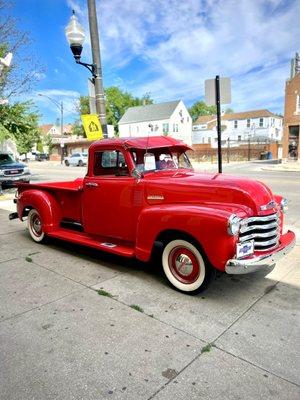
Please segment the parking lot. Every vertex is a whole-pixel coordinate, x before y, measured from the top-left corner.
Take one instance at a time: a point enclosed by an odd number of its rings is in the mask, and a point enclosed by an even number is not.
[[[205,293],[193,297],[178,293],[169,287],[155,264],[147,264],[112,256],[89,249],[54,240],[46,245],[39,245],[30,240],[25,223],[16,220],[8,221],[8,212],[13,206],[9,192],[0,202],[0,399],[85,399],[174,399],[300,399],[300,327],[299,321],[300,255],[299,238],[295,249],[267,275],[260,273],[241,276],[218,275],[216,280]],[[290,199],[290,209],[286,219],[287,226],[298,233],[300,226],[299,195],[300,191],[300,172],[269,170],[260,164],[224,165],[225,172],[255,177],[268,183],[276,193],[282,194]],[[35,180],[72,179],[85,173],[85,168],[70,168],[45,162],[31,165]],[[207,166],[207,171],[216,167]]]

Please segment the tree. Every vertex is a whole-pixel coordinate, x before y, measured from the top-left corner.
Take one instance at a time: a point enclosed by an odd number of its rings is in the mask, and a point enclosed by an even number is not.
[[[189,112],[194,122],[199,116],[210,115],[215,115],[217,111],[216,108],[216,106],[207,106],[204,101],[197,101],[189,108]]]
[[[106,103],[106,109],[107,123],[114,126],[115,132],[118,132],[118,123],[121,118],[127,109],[130,107],[142,105],[153,104],[153,101],[148,93],[144,95],[140,98],[134,96],[128,92],[122,90],[116,86],[112,86],[105,89]],[[89,107],[89,98],[86,96],[81,96],[79,102],[78,107],[78,111],[81,115],[83,114],[87,114],[90,112]],[[80,132],[80,128],[81,124],[80,123],[78,127],[78,122],[77,120],[73,126],[73,132]]]
[[[19,153],[22,154],[29,152],[34,144],[40,140],[40,136],[38,124],[39,115],[31,110],[31,103],[27,102],[22,103],[16,103],[12,105],[7,104],[5,105],[0,105],[0,141],[10,138],[16,142],[17,148]]]
[[[225,109],[225,114],[230,114],[234,113],[234,110],[232,108],[228,107]]]
[[[17,23],[16,19],[9,15],[10,11],[13,7],[13,4],[11,0],[0,0],[0,57],[4,56],[9,52],[13,52],[13,61],[11,67],[3,70],[0,82],[0,98],[9,98],[29,91],[34,83],[38,80],[42,72],[42,68],[32,55],[28,52],[28,48],[30,41],[28,34],[19,30],[17,27]]]

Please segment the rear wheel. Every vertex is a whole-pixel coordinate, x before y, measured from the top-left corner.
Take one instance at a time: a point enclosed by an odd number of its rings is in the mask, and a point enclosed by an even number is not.
[[[32,239],[36,242],[41,242],[45,240],[45,234],[43,230],[42,221],[40,215],[36,209],[31,209],[28,215],[27,226],[28,224],[28,229]]]
[[[65,165],[67,166],[71,165],[70,164],[68,160],[65,160]]]
[[[196,245],[184,239],[170,240],[164,247],[162,255],[162,262],[164,273],[170,284],[178,290],[187,294],[195,294],[199,293],[207,288],[214,273],[214,271],[205,259]]]
[[[83,162],[84,161],[80,160],[79,159],[78,166],[83,166]]]

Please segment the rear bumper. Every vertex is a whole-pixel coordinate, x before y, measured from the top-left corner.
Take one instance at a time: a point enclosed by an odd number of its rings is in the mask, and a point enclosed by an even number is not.
[[[291,251],[295,244],[296,238],[294,232],[290,231],[280,237],[280,245],[274,251],[269,253],[251,257],[244,259],[232,259],[228,260],[225,267],[225,271],[229,274],[246,274],[267,268],[274,265],[278,261]]]

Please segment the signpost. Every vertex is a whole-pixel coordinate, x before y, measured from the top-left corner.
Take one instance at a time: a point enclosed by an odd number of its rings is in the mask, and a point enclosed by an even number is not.
[[[102,127],[101,126],[97,114],[84,114],[86,115],[81,115],[81,117],[84,129],[88,140],[95,140],[102,139],[103,137]]]
[[[231,103],[231,82],[230,78],[220,78],[218,74],[215,79],[209,79],[205,81],[205,103],[208,105],[216,105],[217,111],[217,127],[218,149],[218,172],[222,174],[222,162],[221,139],[221,104],[227,104]]]

